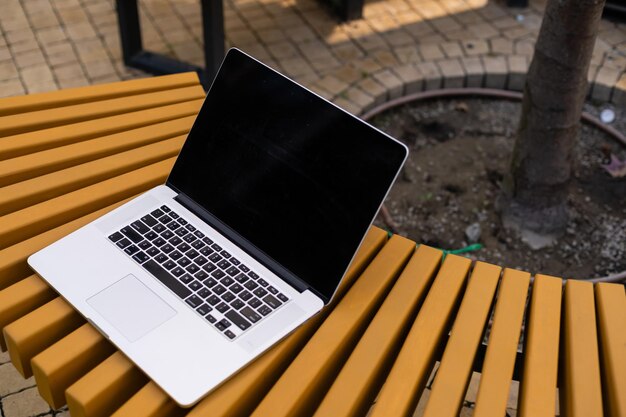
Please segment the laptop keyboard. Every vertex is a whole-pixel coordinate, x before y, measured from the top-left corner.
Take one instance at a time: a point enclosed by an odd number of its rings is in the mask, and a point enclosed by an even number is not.
[[[234,339],[261,321],[272,312],[287,302],[289,298],[168,207],[163,205],[112,234],[108,238],[185,302],[208,322],[229,339]]]

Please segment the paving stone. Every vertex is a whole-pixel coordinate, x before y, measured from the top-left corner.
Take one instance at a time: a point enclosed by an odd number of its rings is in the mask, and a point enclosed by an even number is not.
[[[53,68],[52,70],[55,77],[58,81],[64,80],[68,80],[77,77],[86,77],[82,66],[76,62],[70,64],[58,67]]]
[[[347,84],[351,84],[363,78],[363,73],[360,71],[349,65],[346,64],[334,71],[334,75],[341,81]]]
[[[295,42],[309,41],[316,39],[315,33],[309,28],[305,26],[297,26],[295,27],[291,27],[284,30],[284,31],[288,38]]]
[[[534,53],[534,43],[526,40],[522,40],[520,41],[515,41],[515,54],[529,56],[527,57],[532,57]]]
[[[34,50],[14,55],[14,59],[17,66],[20,69],[36,65],[45,64],[45,59],[43,53],[39,50]]]
[[[40,12],[29,15],[29,19],[30,25],[33,29],[37,30],[45,28],[56,27],[60,24],[59,20],[53,12]]]
[[[317,71],[323,74],[332,69],[334,69],[340,66],[340,62],[331,56],[320,58],[315,59],[311,59],[310,62],[311,66]]]
[[[485,81],[485,86],[488,88],[504,89],[506,85],[507,73],[507,65],[506,58],[501,56],[496,57],[484,56],[482,58],[486,76]]]
[[[475,37],[479,39],[487,39],[498,36],[501,33],[489,23],[485,22],[485,23],[476,24],[469,27],[469,31],[474,34]]]
[[[0,80],[3,80],[14,79],[18,77],[18,71],[13,61],[4,61],[0,62]]]
[[[299,53],[297,49],[293,45],[291,42],[285,40],[267,45],[267,48],[272,56],[276,59],[292,58],[299,57]]]
[[[378,61],[370,57],[358,60],[351,63],[353,66],[365,76],[372,74],[382,68]]]
[[[2,352],[1,350],[0,353],[0,364],[2,364],[6,363],[10,361],[10,359],[8,351]],[[1,92],[4,89],[0,89]]]
[[[463,87],[465,77],[465,73],[461,64],[458,59],[448,59],[444,60],[437,61],[437,65],[439,66],[441,73],[443,77],[443,88],[459,88]]]
[[[364,55],[363,51],[355,45],[351,39],[345,42],[337,45],[332,45],[331,48],[332,54],[341,60],[345,62],[349,62],[356,59],[363,57]]]
[[[466,56],[470,56],[483,55],[487,54],[489,51],[489,46],[487,42],[483,40],[477,39],[473,39],[471,40],[466,40],[462,42],[462,45]]]
[[[440,46],[444,53],[448,58],[462,57],[464,54],[459,42],[445,42],[440,45]]]
[[[623,73],[618,81],[615,86],[612,97],[612,102],[620,106],[626,106],[626,73]]]
[[[418,71],[413,65],[409,64],[393,68],[393,72],[402,80],[404,87],[404,95],[408,95],[416,93],[422,90],[424,81],[423,78],[423,74]]]
[[[59,15],[64,24],[68,25],[74,23],[83,23],[88,21],[88,18],[84,10],[80,7],[71,7],[64,9],[58,9]]]
[[[28,51],[37,50],[41,49],[38,43],[35,39],[31,39],[25,41],[13,44],[10,45],[10,50],[14,53],[26,52]]]
[[[431,23],[439,32],[455,31],[461,29],[462,27],[455,19],[446,16],[432,20]]]
[[[523,90],[525,82],[528,69],[528,62],[526,57],[522,55],[508,55],[507,58],[508,69],[509,71],[507,88],[510,90],[521,91]]]
[[[427,90],[437,89],[441,88],[442,82],[442,77],[440,72],[438,68],[434,63],[430,62],[423,62],[415,65],[416,69],[422,74],[424,81],[424,89]]]
[[[399,63],[396,57],[391,51],[387,50],[381,50],[371,53],[372,57],[380,64],[382,68],[390,68],[395,66]]]
[[[4,417],[29,417],[43,414],[51,410],[47,403],[40,396],[36,388],[32,387],[18,393],[7,396],[2,399],[2,405]]]
[[[300,57],[295,58],[288,58],[279,60],[279,64],[290,77],[297,77],[305,75],[314,74],[313,68],[304,60]]]
[[[358,115],[362,113],[362,109],[357,105],[350,101],[342,97],[339,97],[334,100],[335,104],[344,110],[354,115]]]
[[[66,35],[64,31],[61,27],[52,27],[48,28],[37,30],[36,34],[37,38],[42,45],[46,46],[66,39]]]
[[[412,44],[414,43],[414,39],[409,35],[409,33],[401,29],[396,29],[398,30],[393,30],[382,34],[382,36],[389,45],[394,46],[400,46]]]
[[[16,96],[25,94],[25,91],[21,82],[19,79],[14,79],[10,80],[0,81],[0,97]],[[0,363],[2,363],[2,359],[0,359]],[[0,380],[0,386],[2,383]]]
[[[16,370],[12,363],[8,362],[0,365],[0,397],[4,397],[9,394],[18,392],[26,388],[34,386],[35,382],[33,377],[26,379]]]
[[[587,78],[588,82],[590,85],[591,86],[594,81],[599,68],[599,67],[600,66],[591,64],[588,71]]]
[[[431,390],[429,389],[424,389],[416,407],[416,409],[413,414],[413,417],[419,417],[423,416],[424,412],[430,396]]]
[[[467,87],[480,87],[483,85],[484,73],[484,68],[482,62],[479,57],[464,57],[460,59],[460,61],[466,74],[466,83]]]
[[[502,31],[502,34],[507,38],[513,40],[523,38],[531,34],[532,33],[530,29],[523,27],[518,27],[516,28],[512,28]]]
[[[58,43],[60,44],[51,45],[44,48],[44,51],[47,56],[47,59],[51,66],[55,67],[61,65],[78,62],[78,58],[72,47],[71,43]]]
[[[418,48],[414,45],[411,46],[399,47],[393,49],[394,54],[397,58],[399,64],[408,64],[413,63],[422,62],[422,58],[419,54]]]
[[[600,66],[596,75],[591,95],[593,99],[605,102],[609,101],[613,87],[619,79],[622,71],[616,69],[603,66]]]
[[[402,80],[389,69],[384,69],[384,70],[377,72],[373,75],[375,79],[385,87],[388,93],[389,99],[394,99],[402,96],[403,92],[403,84]]]
[[[13,30],[4,32],[4,36],[9,44],[10,45],[18,43],[25,41],[33,40],[35,37],[34,32],[29,28],[22,28],[24,29]]]
[[[336,95],[347,88],[349,84],[339,79],[333,75],[329,75],[320,79],[317,84],[325,90],[332,93]]]
[[[50,79],[48,80],[43,80],[38,82],[30,83],[26,84],[26,89],[27,94],[31,94],[58,90],[59,86],[54,80]]]
[[[437,44],[431,44],[427,45],[420,45],[419,48],[420,53],[424,61],[432,61],[444,58],[445,57],[443,53]]]
[[[501,37],[495,38],[490,40],[491,48],[491,53],[496,54],[501,54],[505,55],[513,53],[513,42],[506,38]]]
[[[345,91],[345,98],[353,103],[365,112],[369,110],[374,107],[375,101],[373,97],[366,93],[358,87],[352,87]]]
[[[380,105],[384,103],[388,100],[388,91],[382,84],[371,77],[366,77],[357,83],[358,87],[374,98],[374,105],[376,106]]]
[[[366,51],[383,50],[389,48],[389,45],[385,42],[384,38],[377,34],[368,34],[354,39],[359,46]]]
[[[325,44],[319,41],[309,41],[309,42],[298,43],[298,48],[302,51],[305,56],[310,59],[320,59],[325,58],[332,57],[330,50]]]

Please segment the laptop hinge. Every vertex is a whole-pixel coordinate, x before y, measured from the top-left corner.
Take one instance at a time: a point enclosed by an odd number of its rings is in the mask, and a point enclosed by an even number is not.
[[[313,288],[290,271],[282,266],[246,239],[237,233],[183,193],[179,193],[174,199],[234,243],[298,291],[302,292],[306,290],[310,290],[323,300],[325,304],[329,301]]]

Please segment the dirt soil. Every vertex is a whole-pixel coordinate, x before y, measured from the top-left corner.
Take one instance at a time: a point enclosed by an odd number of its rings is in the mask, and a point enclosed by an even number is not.
[[[398,228],[397,232],[418,242],[449,250],[462,248],[476,241],[484,245],[482,249],[464,255],[472,258],[513,268],[563,277],[585,279],[626,271],[626,177],[613,178],[600,166],[609,162],[610,153],[626,160],[626,147],[595,127],[584,124],[576,149],[576,163],[569,201],[571,220],[566,232],[555,245],[535,251],[503,227],[495,209],[503,177],[508,168],[521,107],[518,102],[473,98],[423,101],[392,109],[373,119],[372,123],[405,143],[410,148],[410,156],[385,204]],[[626,111],[607,105],[585,104],[585,110],[597,116],[602,109],[610,108],[617,114],[612,126],[621,132],[626,132]],[[375,224],[388,229],[381,217]]]

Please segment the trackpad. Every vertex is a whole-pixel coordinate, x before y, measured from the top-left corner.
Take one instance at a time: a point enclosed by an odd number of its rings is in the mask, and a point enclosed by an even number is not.
[[[136,341],[163,323],[176,315],[176,311],[133,275],[130,274],[93,296],[87,299],[87,303],[93,307],[108,323],[114,327],[131,342]]]

